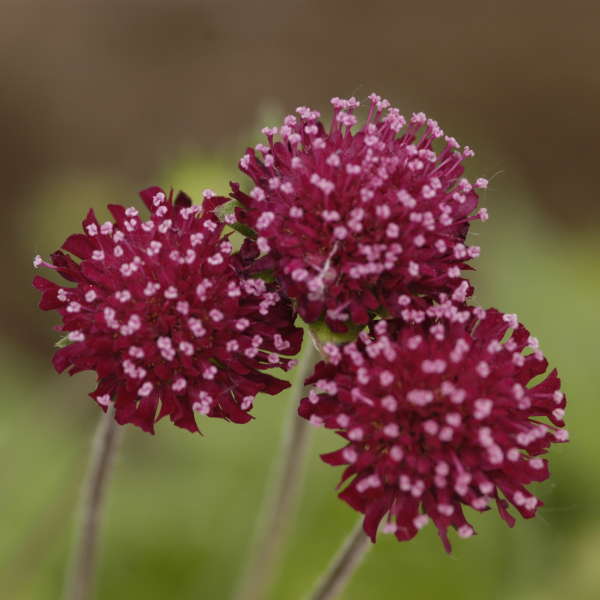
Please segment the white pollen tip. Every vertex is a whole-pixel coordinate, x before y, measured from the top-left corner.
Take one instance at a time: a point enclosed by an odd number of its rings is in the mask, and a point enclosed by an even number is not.
[[[458,533],[459,537],[464,538],[468,538],[473,536],[474,532],[473,528],[471,526],[467,525],[463,525],[458,528]]]
[[[429,521],[429,517],[427,515],[421,514],[414,518],[413,521],[415,528],[419,530],[426,526]]]
[[[109,405],[111,399],[109,394],[105,394],[96,397],[96,401],[102,406],[106,406],[105,407]]]

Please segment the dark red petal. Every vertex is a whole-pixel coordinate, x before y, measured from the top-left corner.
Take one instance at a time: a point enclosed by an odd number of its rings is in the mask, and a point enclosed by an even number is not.
[[[157,186],[153,186],[143,190],[139,192],[140,197],[148,209],[149,211],[153,212],[156,208],[153,204],[153,198],[159,193],[164,193],[163,189]]]
[[[69,236],[62,247],[69,252],[83,259],[89,258],[95,248],[94,244],[90,240],[85,234],[74,234]]]

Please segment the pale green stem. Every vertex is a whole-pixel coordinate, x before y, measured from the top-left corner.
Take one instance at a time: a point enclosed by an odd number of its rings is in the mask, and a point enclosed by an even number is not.
[[[114,419],[114,410],[112,406],[102,415],[95,432],[85,481],[81,493],[79,510],[71,563],[66,577],[64,600],[89,600],[93,598],[94,577],[100,528],[107,488],[114,457],[121,431]]]
[[[343,544],[327,569],[320,579],[313,592],[308,596],[306,600],[335,600],[345,588],[372,544],[368,537],[364,532],[361,517],[355,527]]]
[[[263,501],[263,505],[254,538],[240,584],[234,596],[237,600],[262,600],[268,594],[277,572],[287,532],[296,514],[304,472],[305,459],[309,445],[309,422],[298,416],[297,412],[300,401],[307,393],[303,382],[311,373],[320,356],[313,344],[308,344],[298,365],[290,397],[289,419],[286,424],[275,469]]]

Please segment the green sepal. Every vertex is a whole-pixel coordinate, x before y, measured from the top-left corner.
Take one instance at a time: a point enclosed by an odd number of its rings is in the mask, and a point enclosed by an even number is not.
[[[55,344],[55,347],[59,348],[63,348],[71,344],[72,342],[69,338],[68,334],[58,340]]]
[[[358,335],[364,328],[364,326],[349,324],[346,332],[333,332],[322,318],[321,320],[307,324],[312,336],[320,348],[327,343],[331,343],[339,345],[354,341],[357,339]]]
[[[214,209],[214,214],[218,217],[220,221],[224,221],[225,217],[235,213],[235,209],[238,207],[242,207],[242,205],[238,200],[232,199],[219,205]]]
[[[252,276],[256,278],[260,278],[261,279],[267,283],[271,283],[275,281],[275,274],[273,270],[271,269],[267,269],[269,270],[265,270],[254,273]]]
[[[225,222],[226,217],[235,213],[235,209],[243,206],[238,200],[232,199],[218,206],[214,209],[214,213],[221,222]],[[233,223],[226,223],[229,227],[246,237],[253,239],[257,238],[256,232],[246,225],[236,221]]]
[[[228,226],[239,233],[245,237],[255,240],[259,236],[257,236],[256,232],[246,225],[238,222],[235,222],[231,224],[227,224]]]

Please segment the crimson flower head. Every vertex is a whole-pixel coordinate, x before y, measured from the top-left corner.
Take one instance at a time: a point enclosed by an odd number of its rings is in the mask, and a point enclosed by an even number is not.
[[[281,127],[263,129],[269,142],[248,150],[240,162],[240,169],[251,178],[255,186],[247,195],[234,183],[232,196],[242,204],[236,215],[241,222],[255,231],[265,267],[274,269],[288,296],[296,300],[300,315],[309,323],[323,318],[333,331],[345,331],[348,323],[366,324],[372,314],[383,308],[387,315],[398,315],[405,295],[423,297],[423,305],[441,293],[451,293],[463,281],[460,270],[469,268],[466,262],[479,255],[479,248],[464,244],[471,219],[487,219],[485,208],[475,213],[478,202],[476,188],[485,188],[488,182],[481,177],[473,184],[463,177],[463,160],[474,153],[467,147],[462,149],[454,138],[446,136],[438,124],[421,113],[413,114],[408,122],[389,102],[372,93],[367,121],[359,126],[354,112],[360,103],[355,99],[332,99],[334,116],[328,129],[320,120],[319,112],[300,106],[296,115],[287,115]]]
[[[364,516],[364,530],[374,541],[379,524],[385,518],[384,532],[394,533],[399,541],[411,539],[431,519],[435,524],[447,551],[451,551],[446,529],[455,527],[460,537],[467,538],[475,532],[462,511],[466,505],[479,512],[488,510],[494,501],[502,518],[512,527],[514,520],[508,510],[510,504],[525,518],[533,517],[543,503],[526,488],[527,484],[549,478],[547,461],[541,457],[552,443],[568,441],[563,421],[565,401],[555,369],[533,386],[531,380],[547,371],[547,363],[536,341],[514,315],[478,308],[458,308],[447,301],[423,311],[413,310],[410,324],[400,319],[376,322],[370,333],[361,333],[358,340],[340,347],[330,344],[325,347],[329,360],[318,364],[310,381],[317,385],[301,403],[299,413],[315,424],[336,430],[347,441],[344,447],[322,457],[330,465],[346,465],[340,497]]]
[[[91,210],[83,223],[84,233],[71,235],[61,247],[80,261],[61,251],[53,253],[50,265],[37,256],[34,266],[46,265],[72,285],[60,286],[38,275],[33,283],[42,293],[40,309],[57,310],[63,320],[58,329],[67,333],[69,344],[56,352],[53,362],[58,373],[68,369],[70,374],[89,369],[97,373],[98,385],[91,395],[104,410],[113,401],[118,423],[132,423],[151,433],[155,422],[167,414],[177,426],[197,432],[195,413],[245,423],[251,418],[248,413],[258,392],[277,393],[290,385],[262,371],[270,367],[290,367],[294,362],[280,355],[295,355],[301,343],[301,331],[293,326],[293,316],[288,303],[263,280],[244,277],[244,261],[232,251],[232,244],[222,234],[223,228],[211,211],[221,200],[206,192],[203,206],[194,206],[184,193],[174,200],[159,188],[149,188],[140,194],[151,215],[145,222],[134,207],[108,206],[115,220],[100,224]]]

